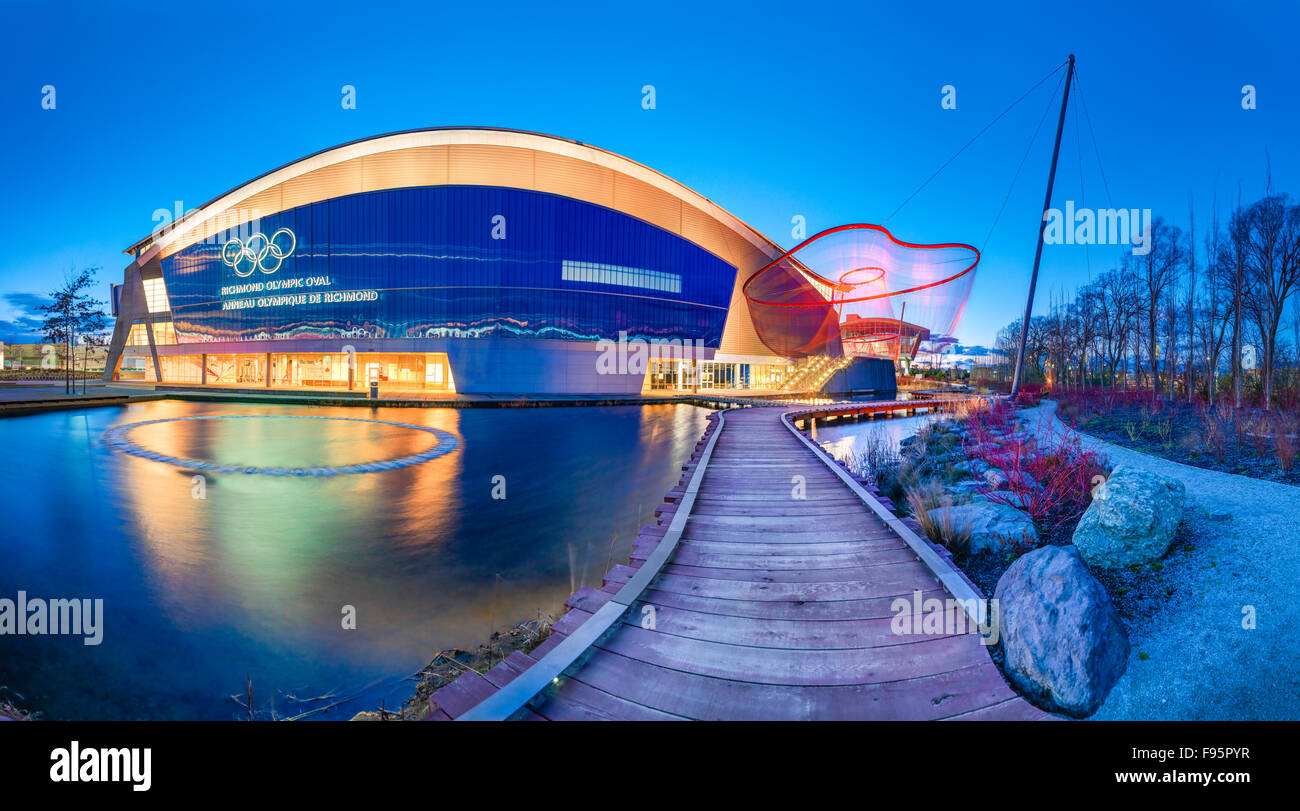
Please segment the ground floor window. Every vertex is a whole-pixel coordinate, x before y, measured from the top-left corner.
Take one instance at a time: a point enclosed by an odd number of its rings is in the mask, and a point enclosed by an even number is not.
[[[344,354],[275,354],[271,354],[272,388],[347,388],[349,384],[348,356]]]
[[[789,366],[782,364],[751,364],[749,368],[749,389],[778,391],[789,376]]]
[[[405,353],[387,354],[361,354],[357,355],[358,371],[358,385],[363,386],[372,381],[377,381],[382,389],[401,391],[454,391],[447,355],[441,353],[411,354]]]
[[[206,355],[205,383],[216,385],[247,385],[266,384],[266,354],[246,355],[214,355]],[[167,381],[165,377],[164,382],[180,382],[178,381]]]
[[[123,356],[120,362],[117,375],[117,380],[128,380],[150,382],[156,382],[156,378],[152,358],[148,356]]]
[[[748,390],[779,390],[788,368],[785,364],[755,364],[703,361],[694,365],[699,389]],[[680,390],[692,388],[691,378],[692,368],[690,362],[672,359],[655,359],[650,361],[644,390]]]
[[[169,382],[199,384],[202,379],[202,369],[201,356],[160,356],[159,361],[162,371],[162,377],[164,381]]]
[[[346,353],[239,353],[241,354],[169,355],[159,357],[163,383],[282,389],[330,389],[364,391],[372,380],[379,384],[381,391],[412,391],[455,392],[455,387],[447,355],[443,353],[357,353],[354,367]],[[117,376],[119,380],[155,381],[152,358],[147,356],[127,356],[122,359]]]

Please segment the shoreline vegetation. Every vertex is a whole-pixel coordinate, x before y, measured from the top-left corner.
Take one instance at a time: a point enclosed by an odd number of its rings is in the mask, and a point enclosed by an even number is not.
[[[19,721],[31,721],[38,720],[40,713],[35,711],[27,711],[22,709],[7,699],[0,699],[0,721],[4,720]]]
[[[432,694],[468,671],[483,674],[514,652],[529,654],[550,636],[555,619],[539,612],[539,616],[492,632],[487,643],[479,645],[473,652],[455,648],[442,649],[434,654],[427,665],[408,678],[417,682],[413,693],[396,712],[385,708],[358,712],[350,721],[422,720],[430,714],[429,699]]]

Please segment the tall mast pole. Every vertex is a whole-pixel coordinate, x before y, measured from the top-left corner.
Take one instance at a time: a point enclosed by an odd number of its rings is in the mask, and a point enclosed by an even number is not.
[[[1067,73],[1047,184],[1031,278],[1022,327],[1010,396],[1014,399],[1018,395],[1021,380],[1024,358],[1044,239],[1047,212],[1051,205],[1054,182],[1063,130],[1074,68],[1075,55],[1069,54]]]

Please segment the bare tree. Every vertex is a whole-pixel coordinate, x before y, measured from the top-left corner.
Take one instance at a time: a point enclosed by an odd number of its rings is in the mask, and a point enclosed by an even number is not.
[[[1143,288],[1146,321],[1147,357],[1150,364],[1152,395],[1158,396],[1160,382],[1161,362],[1158,347],[1162,306],[1175,276],[1177,255],[1177,230],[1165,224],[1162,219],[1156,218],[1152,225],[1149,251],[1136,262],[1139,282]],[[1172,366],[1172,359],[1166,358],[1166,362]]]
[[[1251,289],[1244,303],[1246,311],[1259,335],[1263,357],[1261,371],[1264,409],[1271,408],[1273,381],[1277,360],[1277,337],[1287,301],[1300,284],[1300,206],[1291,205],[1286,194],[1269,194],[1251,206],[1246,215],[1248,228],[1245,246],[1246,267]]]
[[[1200,338],[1199,347],[1206,365],[1207,376],[1206,395],[1208,404],[1214,405],[1218,375],[1218,370],[1228,332],[1236,308],[1230,296],[1224,294],[1224,281],[1233,279],[1233,256],[1220,231],[1216,212],[1211,227],[1211,233],[1206,237],[1207,271],[1205,278],[1205,291],[1200,310],[1201,316],[1197,321],[1197,330]]]
[[[1242,371],[1241,366],[1243,346],[1242,333],[1246,267],[1245,258],[1249,227],[1247,216],[1241,205],[1239,183],[1238,190],[1238,204],[1232,215],[1229,225],[1229,237],[1232,247],[1231,298],[1233,309],[1233,338],[1230,362],[1231,368],[1234,406],[1240,409],[1242,400]]]
[[[65,393],[73,393],[72,370],[74,355],[74,345],[78,337],[90,333],[98,333],[104,329],[105,319],[102,311],[103,303],[91,297],[87,292],[94,282],[98,268],[87,268],[78,273],[68,272],[63,286],[52,292],[50,303],[41,307],[45,317],[42,327],[44,340],[53,343],[60,343],[65,345],[64,365]]]
[[[1189,404],[1193,401],[1194,382],[1195,328],[1197,317],[1195,302],[1195,297],[1197,286],[1196,261],[1195,223],[1194,208],[1189,194],[1188,274],[1186,307],[1187,315],[1187,349],[1186,384],[1187,400]]]

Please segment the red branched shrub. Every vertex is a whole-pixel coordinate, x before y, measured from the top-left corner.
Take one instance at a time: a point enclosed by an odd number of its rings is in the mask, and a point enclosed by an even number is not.
[[[1038,405],[1041,401],[1043,391],[1043,387],[1039,384],[1025,384],[1020,387],[1016,401],[1020,407],[1033,407]]]
[[[1057,422],[1041,423],[1033,435],[1016,429],[1013,410],[1009,404],[1001,403],[992,409],[975,416],[968,423],[968,450],[972,456],[1004,472],[1007,480],[1005,491],[987,485],[981,492],[988,500],[1024,509],[1041,529],[1054,532],[1076,521],[1091,502],[1092,489],[1108,474],[1106,458],[1083,448],[1079,436]]]
[[[1271,424],[1273,444],[1280,469],[1284,472],[1289,472],[1295,463],[1297,455],[1300,450],[1300,437],[1296,433],[1300,429],[1292,419],[1280,414],[1274,414],[1271,418]]]

